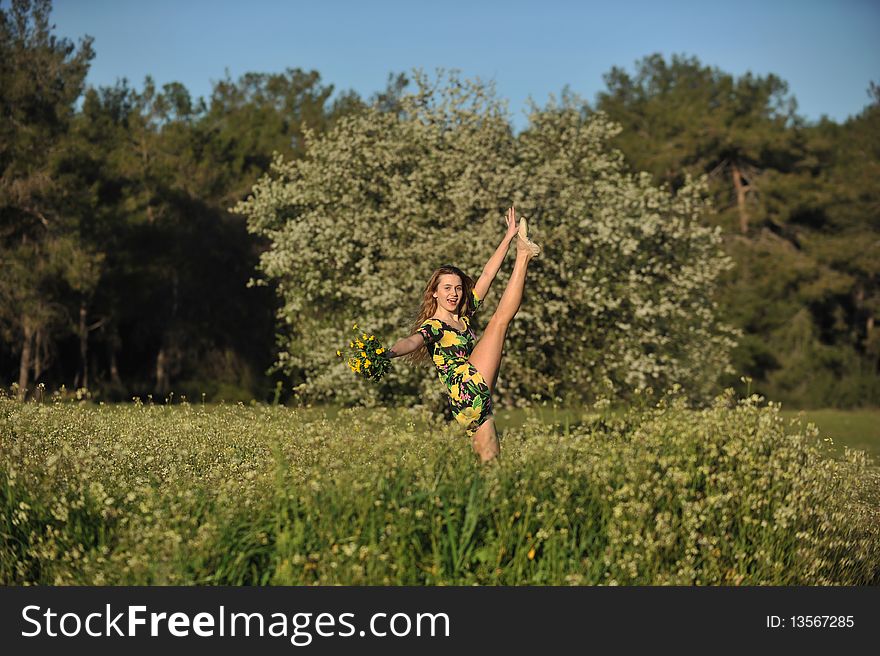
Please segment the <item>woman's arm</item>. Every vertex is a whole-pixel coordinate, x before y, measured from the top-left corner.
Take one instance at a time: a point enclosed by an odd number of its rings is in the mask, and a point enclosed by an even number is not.
[[[414,351],[424,343],[424,338],[420,333],[416,333],[408,337],[399,340],[388,350],[388,357],[393,358],[402,356]]]
[[[481,300],[486,298],[486,295],[502,264],[509,248],[510,243],[517,236],[517,227],[515,215],[515,209],[513,206],[508,210],[507,219],[508,229],[501,243],[486,264],[480,276],[475,285],[474,291]]]

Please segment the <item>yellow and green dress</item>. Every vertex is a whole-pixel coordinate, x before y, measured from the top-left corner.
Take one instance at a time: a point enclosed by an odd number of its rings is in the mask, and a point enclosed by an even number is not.
[[[437,369],[439,378],[446,388],[448,393],[450,406],[454,417],[466,430],[468,436],[472,437],[481,424],[492,416],[492,403],[489,387],[481,374],[468,360],[476,340],[470,324],[470,319],[481,304],[481,299],[472,291],[473,305],[474,309],[467,315],[461,317],[466,329],[460,331],[440,319],[431,318],[424,321],[418,331],[424,337],[425,343]]]

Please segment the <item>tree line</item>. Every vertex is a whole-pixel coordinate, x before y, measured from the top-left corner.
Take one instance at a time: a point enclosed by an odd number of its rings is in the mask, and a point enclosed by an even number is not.
[[[432,78],[417,71],[413,91],[401,95],[397,113],[371,108],[344,118],[327,134],[310,136],[305,157],[289,160],[280,157],[236,211],[248,217],[248,229],[268,242],[258,267],[265,281],[276,284],[280,300],[278,368],[303,380],[295,389],[303,401],[372,404],[425,404],[438,411],[448,405],[434,377],[402,364],[371,386],[355,378],[329,347],[376,334],[391,342],[416,330],[414,307],[434,269],[451,260],[476,279],[506,230],[503,203],[512,203],[529,220],[530,232],[542,245],[543,255],[530,265],[521,311],[507,332],[503,370],[493,390],[493,402],[504,407],[547,398],[570,404],[590,402],[605,394],[626,398],[641,388],[668,389],[678,383],[694,403],[711,401],[719,373],[735,374],[729,361],[737,330],[719,319],[716,296],[719,273],[734,265],[722,248],[721,230],[699,224],[707,204],[705,183],[690,178],[676,192],[658,187],[647,173],[633,175],[610,139],[621,129],[602,114],[583,116],[577,107],[552,105],[532,111],[527,128],[514,135],[500,100],[490,85],[447,72]],[[476,314],[476,325],[483,325],[512,275],[510,262],[502,267],[485,298],[487,312]]]
[[[370,98],[336,90],[315,72],[291,68],[282,73],[252,73],[215,82],[209,99],[194,99],[181,83],[156,86],[148,77],[139,89],[123,81],[108,87],[87,87],[85,81],[94,51],[88,37],[75,44],[52,34],[49,0],[16,0],[0,14],[0,375],[21,394],[60,387],[85,388],[106,401],[173,393],[211,400],[286,399],[307,373],[295,366],[275,367],[284,331],[282,305],[272,285],[249,284],[270,244],[266,236],[247,231],[245,216],[231,211],[270,169],[276,153],[288,163],[303,160],[310,141],[367,112],[398,113],[411,82],[404,75],[391,75],[386,89]],[[737,265],[724,273],[718,301],[724,320],[743,332],[731,354],[735,374],[718,371],[717,386],[739,386],[739,374],[753,377],[753,389],[791,405],[873,405],[880,396],[880,343],[874,321],[880,308],[877,171],[880,160],[880,92],[871,83],[867,108],[846,122],[803,120],[784,82],[774,75],[734,77],[693,58],[652,55],[639,62],[632,73],[614,67],[605,77],[606,89],[591,103],[563,91],[561,106],[588,119],[600,112],[622,128],[612,141],[632,170],[648,172],[654,183],[676,193],[693,177],[706,175],[713,209],[701,213],[707,227],[721,227],[725,250]]]

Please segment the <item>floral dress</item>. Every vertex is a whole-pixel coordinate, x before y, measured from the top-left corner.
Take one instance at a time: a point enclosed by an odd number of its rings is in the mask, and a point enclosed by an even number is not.
[[[446,387],[453,416],[465,428],[469,437],[473,437],[479,426],[492,416],[492,405],[489,387],[478,370],[468,360],[474,346],[476,339],[470,325],[470,318],[482,303],[473,289],[474,309],[472,313],[461,317],[466,329],[460,331],[444,321],[434,318],[427,319],[421,325],[418,331],[422,336],[436,366],[439,378]]]

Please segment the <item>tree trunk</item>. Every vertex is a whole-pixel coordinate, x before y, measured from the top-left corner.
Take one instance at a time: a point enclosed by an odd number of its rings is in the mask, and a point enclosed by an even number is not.
[[[872,335],[874,328],[875,319],[870,310],[866,312],[865,327],[866,333],[864,343],[866,347],[871,343]],[[861,282],[860,281],[857,285],[854,296],[855,306],[857,310],[861,310],[864,306],[865,290]]]
[[[162,345],[158,352],[156,360],[156,386],[155,391],[158,395],[162,395],[166,394],[169,388],[168,375],[168,362],[166,350],[164,345]]]
[[[80,303],[79,316],[79,329],[78,327],[80,346],[80,365],[81,369],[80,374],[82,387],[88,389],[89,385],[88,346],[87,308],[84,300]]]
[[[117,357],[115,344],[110,348],[110,370],[111,380],[114,386],[118,387],[122,387],[122,382],[119,375]]]
[[[33,364],[33,381],[36,386],[43,372],[45,364],[42,357],[42,353],[44,349],[44,331],[38,328],[34,333]]]
[[[746,205],[746,193],[748,190],[748,185],[744,184],[743,178],[741,172],[738,167],[734,164],[731,168],[733,180],[737,198],[737,204],[739,213],[740,229],[742,234],[747,234],[748,230],[748,223],[749,219],[747,214]]]
[[[31,394],[32,399],[42,402],[42,390],[39,381],[45,368],[49,365],[44,359],[43,356],[45,348],[45,334],[43,329],[35,329],[34,334],[33,361],[33,368],[32,366],[34,389]]]
[[[29,374],[31,366],[32,356],[33,328],[28,318],[24,316],[23,321],[23,340],[19,374],[19,388],[18,395],[20,400],[24,399],[29,380]]]

